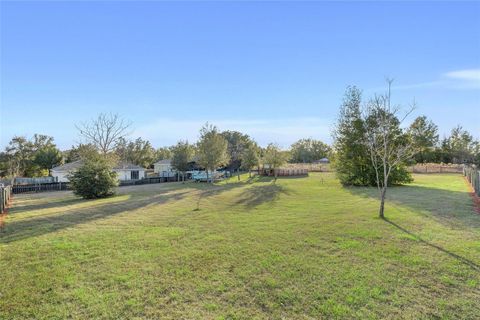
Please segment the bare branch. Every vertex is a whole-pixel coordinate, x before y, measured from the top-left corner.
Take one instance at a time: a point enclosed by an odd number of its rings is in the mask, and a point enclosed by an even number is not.
[[[417,151],[414,145],[401,125],[406,118],[415,110],[416,106],[415,100],[403,116],[399,118],[402,108],[398,105],[392,106],[391,101],[391,89],[392,79],[386,79],[388,86],[388,90],[386,95],[375,95],[365,107],[362,113],[364,120],[366,132],[364,144],[369,150],[372,166],[375,171],[375,175],[381,201],[379,213],[380,217],[384,218],[384,203],[390,175],[393,169],[397,167],[415,155]]]
[[[108,114],[100,113],[98,117],[90,122],[81,124],[76,126],[81,136],[88,142],[92,144],[104,155],[112,151],[119,140],[126,137],[129,133],[127,129],[131,126],[131,122],[128,122],[123,119],[117,114]]]

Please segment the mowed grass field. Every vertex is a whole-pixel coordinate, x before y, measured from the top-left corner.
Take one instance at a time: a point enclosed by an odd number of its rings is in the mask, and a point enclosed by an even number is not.
[[[233,180],[215,185],[188,183],[184,185],[175,183],[120,188],[118,196],[100,200],[80,200],[67,191],[17,196],[0,233],[0,319],[355,319],[478,319],[480,315],[480,215],[475,214],[465,181],[460,175],[416,175],[414,184],[390,189],[386,211],[388,222],[377,218],[376,188],[342,188],[332,173],[315,173],[305,178],[281,178],[275,183],[268,178]]]

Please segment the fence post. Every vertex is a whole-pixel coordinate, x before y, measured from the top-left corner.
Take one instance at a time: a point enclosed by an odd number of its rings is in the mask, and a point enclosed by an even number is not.
[[[0,214],[2,214],[4,209],[3,206],[4,208],[4,189],[2,188],[0,188]]]

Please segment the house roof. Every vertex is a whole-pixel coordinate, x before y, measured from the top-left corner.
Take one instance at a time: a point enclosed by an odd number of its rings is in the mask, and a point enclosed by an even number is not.
[[[58,166],[51,169],[53,171],[66,171],[66,172],[78,169],[83,163],[83,161],[82,160],[78,160],[76,161],[75,161]]]
[[[72,162],[68,163],[55,167],[50,170],[54,171],[58,171],[69,172],[77,169],[83,164],[83,160],[79,160]],[[144,170],[144,168],[135,164],[127,162],[120,162],[112,169],[121,170]]]
[[[124,162],[120,163],[118,163],[113,169],[133,170],[144,170],[144,168],[140,166],[136,165],[132,163]]]
[[[167,165],[171,164],[171,161],[173,160],[169,159],[163,159],[158,161],[154,164],[169,164]]]

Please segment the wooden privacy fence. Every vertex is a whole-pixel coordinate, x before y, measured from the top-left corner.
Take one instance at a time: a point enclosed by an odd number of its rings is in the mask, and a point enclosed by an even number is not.
[[[306,169],[283,169],[281,168],[277,170],[277,176],[304,176],[308,175],[308,170]]]
[[[417,173],[462,173],[463,171],[463,165],[459,164],[442,164],[429,163],[425,164],[417,164],[408,168],[410,172]]]
[[[474,166],[465,166],[463,170],[464,175],[472,186],[475,192],[479,197],[480,195],[480,169]]]
[[[3,214],[8,206],[9,206],[10,200],[11,200],[12,190],[11,186],[8,186],[4,187],[0,187],[0,214]]]
[[[282,164],[282,169],[305,169],[309,171],[307,172],[330,172],[332,171],[332,167],[330,164],[326,163],[288,163],[283,165]]]

